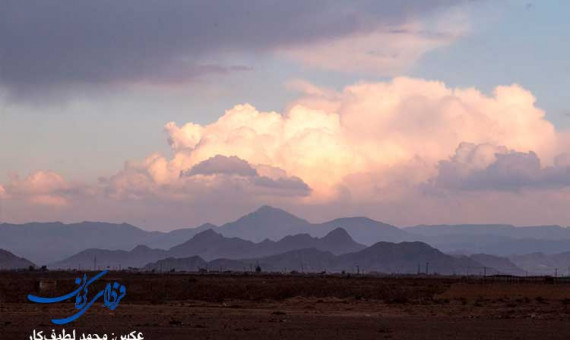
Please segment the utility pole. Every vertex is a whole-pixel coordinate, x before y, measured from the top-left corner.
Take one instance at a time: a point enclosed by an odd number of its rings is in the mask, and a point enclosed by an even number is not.
[[[486,277],[486,275],[487,267],[483,267],[484,271],[484,277]]]
[[[426,274],[427,275],[429,275],[429,262],[426,262],[425,268]]]

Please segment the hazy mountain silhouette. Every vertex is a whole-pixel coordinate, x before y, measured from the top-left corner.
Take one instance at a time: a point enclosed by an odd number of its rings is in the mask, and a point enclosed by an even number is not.
[[[258,243],[233,237],[225,237],[211,229],[207,229],[185,242],[168,250],[151,249],[145,246],[139,246],[130,251],[95,249],[88,249],[59,262],[50,265],[50,268],[74,269],[83,268],[91,268],[95,266],[99,268],[140,267],[148,263],[167,258],[181,258],[199,256],[207,261],[221,258],[232,259],[254,258],[272,255],[294,250],[306,248],[315,248],[337,254],[341,254],[366,248],[351,239],[347,232],[342,229],[336,229],[321,238],[314,238],[305,233],[286,237],[277,242],[268,240]]]
[[[217,226],[210,223],[206,223],[194,228],[188,228],[178,229],[171,231],[167,233],[162,233],[152,238],[144,244],[151,248],[164,249],[169,249],[177,245],[186,240],[190,239],[200,232],[211,229],[217,228]]]
[[[486,274],[489,275],[503,274],[519,276],[523,276],[527,273],[521,268],[520,268],[507,258],[492,255],[484,254],[475,254],[468,257],[479,263],[485,267],[487,267]],[[470,268],[470,270],[467,274],[476,275],[480,275],[486,272],[481,268]]]
[[[427,244],[420,242],[403,242],[399,243],[379,242],[363,250],[339,256],[339,264],[342,268],[351,269],[357,268],[361,271],[369,272],[374,271],[385,273],[393,273],[412,274],[420,272],[436,273],[441,274],[460,274],[465,272],[465,268],[468,267],[482,266],[480,264],[466,257],[454,257],[443,253]]]
[[[338,256],[326,251],[318,250],[313,248],[295,250],[275,255],[263,257],[238,260],[219,259],[208,263],[208,268],[216,270],[250,270],[258,265],[265,271],[290,271],[319,272],[323,271],[332,272],[374,272],[390,274],[394,273],[407,274],[425,273],[427,264],[429,273],[450,274],[459,274],[464,273],[467,267],[476,268],[483,267],[480,263],[466,257],[454,257],[443,253],[421,242],[406,242],[398,243],[380,242],[374,245],[359,251]],[[143,268],[149,270],[160,268],[166,268],[178,270],[183,270],[192,266],[185,263],[186,259],[178,259],[171,258],[149,264]],[[190,257],[188,261],[195,261],[194,257]]]
[[[330,231],[321,238],[313,237],[308,234],[299,234],[285,237],[278,242],[274,242],[266,240],[260,245],[265,247],[260,247],[262,251],[257,256],[263,255],[277,254],[293,250],[312,248],[322,251],[327,251],[337,255],[357,251],[367,247],[354,241],[348,233],[347,231],[341,228],[337,228]]]
[[[570,228],[563,227],[556,225],[532,226],[524,226],[518,227],[506,224],[460,224],[458,225],[421,225],[404,228],[405,231],[415,234],[430,236],[465,235],[492,235],[520,239],[558,240],[563,239],[570,240]]]
[[[396,227],[364,217],[353,217],[336,219],[328,222],[316,224],[312,224],[289,213],[280,209],[268,206],[262,206],[261,208],[233,222],[224,225],[214,230],[226,236],[237,237],[258,242],[265,239],[276,240],[280,239],[286,236],[305,233],[315,237],[322,237],[335,229],[340,228],[346,230],[351,237],[357,242],[362,244],[369,245],[379,241],[401,241],[409,239],[406,232]]]
[[[98,222],[86,222],[70,224],[65,224],[57,222],[49,223],[31,223],[19,225],[11,224],[0,224],[0,247],[22,255],[40,264],[54,263],[87,249],[129,250],[139,245],[146,245],[151,248],[164,249],[169,249],[173,247],[203,231],[211,229],[227,237],[238,237],[244,240],[260,242],[266,239],[276,241],[288,236],[304,233],[313,236],[323,237],[329,232],[341,226],[347,230],[350,235],[355,234],[362,240],[369,243],[383,237],[373,225],[368,226],[371,233],[367,236],[362,232],[363,226],[362,221],[358,219],[340,219],[326,223],[313,225],[283,210],[267,206],[263,206],[257,210],[233,222],[224,224],[220,228],[208,223],[195,228],[178,229],[167,233],[154,231],[147,231],[128,224],[117,224]],[[376,222],[380,229],[399,229]],[[391,241],[394,237],[387,236]],[[356,249],[347,249],[351,251]]]
[[[210,266],[205,260],[198,256],[191,256],[193,257],[181,258],[180,259],[174,258],[168,258],[149,264],[144,267],[144,270],[153,271],[165,272],[173,270],[180,271],[186,271],[195,272],[201,269],[206,269]]]
[[[152,248],[168,249],[192,237],[199,232],[216,227],[211,224],[205,224],[197,228],[178,229],[167,233],[152,231],[147,231],[128,224],[117,224],[98,222],[86,222],[71,224],[55,223],[31,223],[19,225],[11,224],[0,224],[0,247],[9,251],[20,254],[39,264],[46,264],[61,260],[88,249],[129,250],[139,245],[146,245]]]
[[[151,248],[170,249],[206,230],[212,230],[228,238],[240,238],[243,242],[236,241],[230,245],[213,245],[213,249],[203,249],[199,252],[178,250],[180,256],[201,255],[208,260],[221,256],[233,258],[240,256],[258,257],[276,254],[275,248],[282,252],[304,248],[312,248],[329,251],[335,254],[360,250],[346,242],[346,250],[335,246],[327,248],[324,244],[315,244],[311,237],[323,237],[337,228],[343,228],[354,241],[364,245],[371,245],[380,241],[398,242],[405,241],[421,241],[448,253],[476,254],[481,253],[503,256],[519,255],[534,252],[549,254],[564,252],[570,250],[570,228],[556,226],[514,227],[510,225],[421,225],[402,229],[364,217],[339,218],[325,223],[312,224],[283,210],[267,206],[263,207],[234,221],[218,227],[209,223],[195,228],[179,229],[169,232],[146,231],[128,224],[116,224],[97,222],[85,222],[73,224],[51,223],[32,223],[20,225],[0,224],[0,248],[19,254],[38,264],[46,264],[61,260],[88,249],[100,249],[129,251],[138,245],[146,245]],[[296,236],[292,239],[282,240],[291,235]],[[298,245],[293,249],[289,243]],[[251,246],[256,242],[262,245]],[[196,244],[191,249],[201,246]]]
[[[168,256],[171,257],[178,258],[194,256],[199,256],[207,260],[223,257],[228,258],[244,257],[243,254],[247,254],[253,251],[256,246],[256,243],[238,238],[234,237],[228,238],[210,229],[197,234],[191,239],[179,245],[172,248],[168,251]]]
[[[208,230],[198,234],[188,241],[169,250],[169,256],[177,258],[197,255],[207,260],[222,258],[235,259],[267,256],[304,248],[314,248],[319,250],[328,251],[334,254],[340,254],[358,250],[365,248],[365,246],[355,242],[345,230],[339,228],[330,232],[322,238],[317,238],[313,237],[308,234],[301,234],[286,236],[278,241],[272,241],[267,239],[258,243],[241,239],[236,237],[226,237],[213,230]]]
[[[512,256],[509,259],[519,267],[528,272],[529,275],[548,275],[553,276],[556,274],[559,276],[570,276],[570,251],[554,254],[534,253]]]
[[[311,234],[315,236],[321,236],[337,228],[342,228],[346,230],[355,241],[363,244],[370,245],[378,241],[399,242],[411,239],[409,235],[403,230],[394,226],[364,217],[349,217],[347,218],[340,218],[327,222],[313,225],[311,228]]]
[[[144,244],[150,239],[161,233],[148,232],[128,224],[117,224],[93,222],[86,222],[74,224],[64,224],[56,222],[54,223],[32,223],[20,225],[0,224],[0,247],[21,255],[39,264],[46,264],[66,257],[89,248],[120,249],[131,249],[140,244]]]
[[[255,211],[244,216],[233,222],[227,223],[217,228],[216,231],[228,237],[237,237],[248,240],[259,242],[265,239],[278,240],[286,236],[309,232],[310,223],[283,210],[267,206],[263,206]]]
[[[533,252],[558,253],[570,249],[570,228],[555,226],[540,226],[518,227],[510,225],[485,225],[465,224],[463,225],[426,225],[404,228],[411,238],[425,242],[445,252],[458,252],[470,254],[483,253],[504,256]]]
[[[87,270],[110,269],[126,269],[129,267],[139,268],[150,262],[154,262],[168,256],[168,251],[157,249],[152,249],[146,246],[140,245],[130,251],[118,250],[88,249],[80,252],[62,261],[49,265],[49,268],[66,269],[83,269]]]
[[[286,253],[253,259],[244,259],[240,260],[230,259],[218,259],[207,262],[200,262],[201,257],[196,256],[185,258],[167,258],[147,265],[142,269],[147,270],[163,271],[175,269],[177,271],[193,271],[201,269],[206,269],[212,271],[254,271],[258,265],[265,271],[272,271],[276,272],[291,271],[320,272],[332,267],[335,257],[332,253],[321,251],[314,249],[302,249],[286,252]]]
[[[6,250],[0,249],[0,270],[28,269],[31,266],[35,266],[35,264],[28,260],[24,258],[19,257]]]
[[[296,250],[257,259],[245,260],[250,263],[256,262],[264,271],[276,271],[280,272],[285,271],[311,272],[336,271],[337,263],[336,264],[337,257],[333,254],[331,252],[318,250],[313,248],[305,249]]]

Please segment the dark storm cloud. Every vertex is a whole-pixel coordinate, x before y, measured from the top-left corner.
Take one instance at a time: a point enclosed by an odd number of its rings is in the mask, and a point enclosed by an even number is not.
[[[469,164],[471,160],[476,159],[476,154],[482,145],[463,143],[458,150],[470,148],[470,154],[466,158],[470,161],[460,160],[456,157],[439,163],[439,172],[436,182],[437,186],[459,190],[495,190],[514,191],[526,188],[561,188],[570,186],[570,154],[562,154],[558,156],[552,166],[542,167],[539,157],[533,152],[518,152],[501,148],[497,148],[494,161],[484,167],[473,169]]]
[[[166,0],[68,0],[46,1],[0,0],[0,83],[14,94],[25,94],[57,88],[65,89],[78,84],[93,85],[139,81],[156,82],[189,79],[207,73],[224,73],[243,70],[242,65],[225,65],[207,62],[209,56],[231,51],[258,52],[289,44],[305,44],[315,41],[374,29],[381,25],[398,25],[412,16],[423,15],[434,9],[464,2],[456,0],[386,0],[334,1],[312,0],[220,0],[216,1]]]
[[[235,156],[229,156],[217,155],[195,165],[191,169],[181,173],[180,178],[190,178],[196,175],[202,175],[213,176],[227,184],[231,184],[227,181],[236,181],[232,176],[240,176],[244,181],[239,181],[249,187],[263,188],[268,193],[275,195],[295,195],[306,196],[311,192],[311,188],[301,179],[295,176],[288,177],[272,178],[260,175],[255,168],[251,166],[248,162]],[[276,168],[274,169],[286,174],[283,170]],[[227,187],[235,187],[235,185],[227,185]]]
[[[233,174],[243,176],[258,176],[257,171],[249,165],[249,163],[235,156],[228,157],[220,155],[217,155],[196,165],[184,174],[182,176],[204,175],[225,174],[229,175]]]

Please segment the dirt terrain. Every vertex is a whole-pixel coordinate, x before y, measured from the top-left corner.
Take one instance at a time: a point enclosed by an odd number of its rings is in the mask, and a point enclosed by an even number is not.
[[[189,274],[145,274],[114,272],[108,274],[90,289],[93,295],[107,282],[117,281],[127,286],[127,295],[114,312],[96,302],[81,318],[63,328],[79,333],[124,334],[134,331],[142,332],[145,339],[415,339],[567,339],[570,335],[570,285],[565,281],[544,280],[513,282],[485,279],[418,277],[380,278],[376,277],[348,276]],[[59,296],[75,290],[74,278],[80,273],[62,272],[29,272],[13,273],[0,273],[0,339],[28,339],[34,329],[50,333],[53,328],[60,333],[62,327],[51,325],[51,318],[64,317],[75,314],[74,299],[54,305],[41,305],[27,302],[26,295]]]

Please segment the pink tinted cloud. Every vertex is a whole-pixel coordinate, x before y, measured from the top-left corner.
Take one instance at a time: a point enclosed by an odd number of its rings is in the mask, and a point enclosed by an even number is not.
[[[225,220],[263,204],[275,204],[318,219],[337,217],[342,211],[349,215],[361,214],[399,224],[449,222],[501,222],[516,223],[525,219],[560,223],[570,216],[567,209],[560,208],[569,197],[566,173],[570,158],[561,152],[568,139],[545,119],[545,113],[535,105],[535,96],[519,85],[499,86],[489,95],[472,88],[451,88],[440,82],[399,77],[387,82],[360,83],[335,91],[300,82],[295,86],[306,91],[281,113],[260,111],[250,104],[237,105],[223,113],[217,121],[203,125],[191,122],[184,124],[167,123],[165,129],[173,156],[152,154],[140,161],[129,161],[122,170],[89,187],[91,195],[86,200],[83,187],[68,183],[58,174],[41,171],[22,179],[17,178],[4,185],[5,197],[22,200],[32,205],[71,206],[102,219],[132,216],[130,208],[149,218],[144,221],[178,221],[185,223]],[[94,196],[107,209],[86,208]],[[488,202],[503,202],[502,207]]]
[[[23,178],[17,176],[13,177],[4,190],[11,198],[24,200],[32,204],[59,207],[67,206],[69,202],[67,194],[71,187],[62,176],[54,172],[48,171],[37,171]]]

